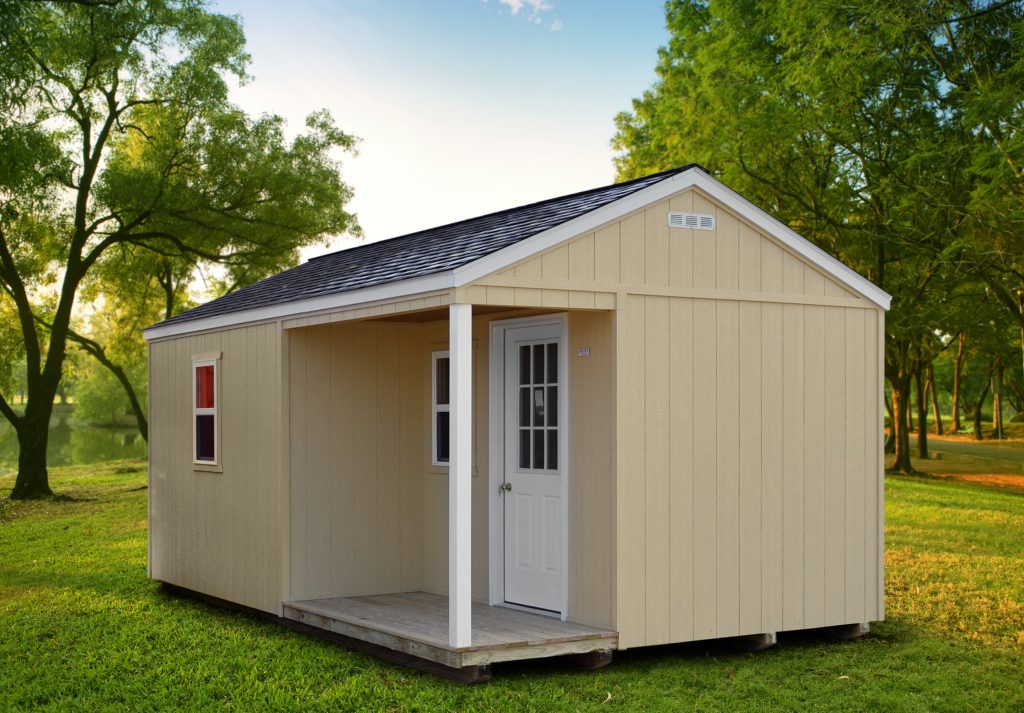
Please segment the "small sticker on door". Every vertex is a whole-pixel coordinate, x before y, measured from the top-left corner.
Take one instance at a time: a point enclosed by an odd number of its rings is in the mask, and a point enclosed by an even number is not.
[[[589,357],[591,354],[591,347],[579,347],[578,350],[578,357]]]

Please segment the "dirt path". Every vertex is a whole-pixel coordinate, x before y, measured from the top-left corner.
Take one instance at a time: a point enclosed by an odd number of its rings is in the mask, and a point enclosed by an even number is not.
[[[1024,463],[1024,451],[994,444],[988,444],[984,442],[966,442],[928,437],[928,449],[936,451],[970,456],[974,457]],[[916,446],[917,438],[910,436],[911,447]]]

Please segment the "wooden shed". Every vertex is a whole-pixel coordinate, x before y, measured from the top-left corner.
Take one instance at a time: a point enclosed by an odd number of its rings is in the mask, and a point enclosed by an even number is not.
[[[769,644],[777,632],[843,626],[859,631],[883,616],[883,323],[889,295],[693,165],[325,255],[147,329],[150,354],[149,574],[154,579],[374,647],[483,678],[494,661],[597,652],[744,635]]]

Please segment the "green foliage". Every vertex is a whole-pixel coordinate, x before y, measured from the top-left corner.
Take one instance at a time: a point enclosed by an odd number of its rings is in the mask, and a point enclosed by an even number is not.
[[[60,470],[54,480],[66,498],[29,503],[0,499],[0,622],[9,636],[0,637],[0,655],[11,664],[0,669],[0,695],[11,710],[181,709],[304,710],[629,710],[884,710],[907,711],[1019,710],[1024,702],[1018,679],[1024,650],[1024,563],[1016,534],[1024,525],[1024,497],[953,482],[889,478],[887,484],[887,617],[864,642],[841,644],[802,634],[782,634],[778,648],[756,654],[737,653],[724,644],[706,643],[618,652],[610,668],[581,673],[556,660],[496,665],[494,681],[480,686],[458,685],[348,651],[251,617],[170,595],[146,579],[146,478],[142,461]]]
[[[296,263],[300,248],[342,232],[359,233],[355,218],[344,209],[353,192],[340,178],[340,158],[354,149],[355,139],[339,129],[326,111],[311,114],[304,131],[289,139],[281,117],[249,116],[229,102],[229,83],[245,81],[248,60],[240,20],[212,12],[203,0],[120,0],[116,2],[0,3],[0,289],[0,308],[6,318],[2,328],[21,335],[29,403],[23,415],[15,414],[4,397],[14,377],[0,373],[0,411],[24,433],[35,432],[32,448],[41,452],[51,402],[60,381],[69,340],[85,345],[71,330],[77,304],[84,298],[96,310],[112,310],[111,322],[93,326],[87,351],[110,368],[133,372],[134,391],[142,386],[132,362],[141,345],[140,328],[188,305],[188,284],[201,273],[213,276],[217,291],[228,291]],[[40,455],[19,487],[24,494],[45,493],[45,465]]]
[[[1024,165],[1019,129],[1024,5],[953,0],[922,4],[873,0],[853,5],[835,0],[794,4],[752,0],[724,3],[695,0],[671,0],[665,5],[670,42],[659,54],[657,82],[616,119],[619,175],[625,178],[692,161],[700,162],[731,186],[894,295],[886,320],[886,373],[897,395],[897,468],[908,469],[904,404],[911,376],[941,353],[972,316],[983,283],[992,294],[980,297],[1019,317],[1013,284],[1024,285],[1024,274],[1007,243],[1024,252],[1019,236],[1024,217],[1019,166]]]

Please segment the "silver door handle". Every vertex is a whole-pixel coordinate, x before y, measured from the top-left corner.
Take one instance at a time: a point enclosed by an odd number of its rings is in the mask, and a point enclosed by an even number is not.
[[[499,485],[498,488],[499,494],[506,492],[511,492],[512,486],[510,482],[506,482]]]

